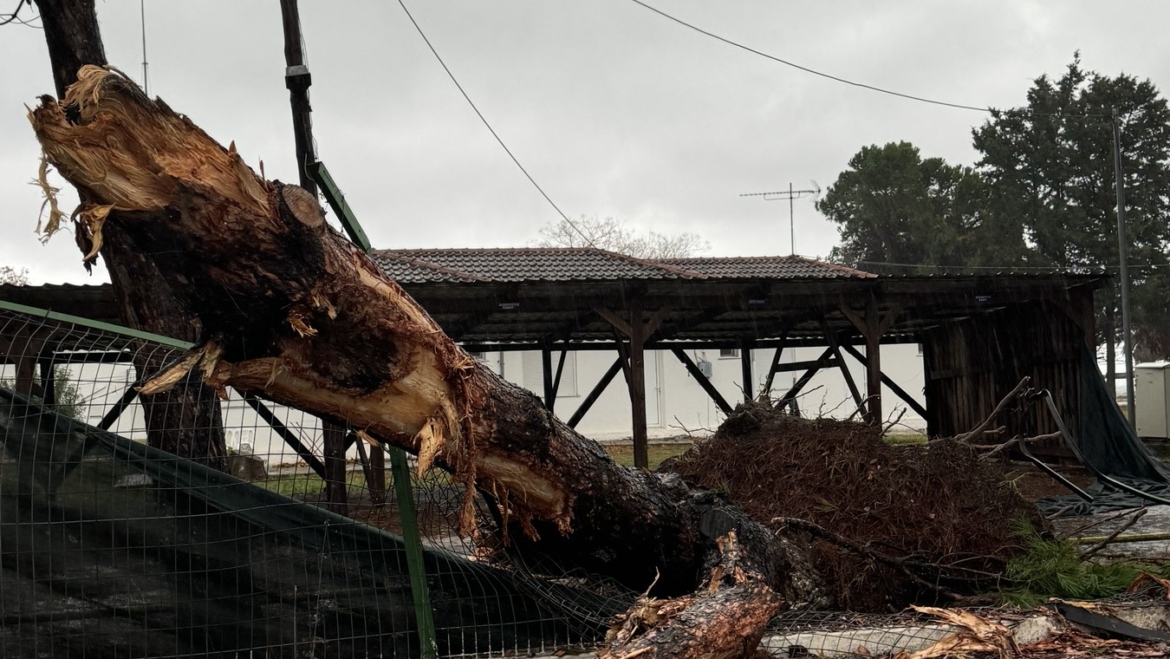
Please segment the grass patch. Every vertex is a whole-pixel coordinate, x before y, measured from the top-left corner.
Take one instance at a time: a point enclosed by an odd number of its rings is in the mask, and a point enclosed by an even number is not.
[[[888,444],[896,446],[899,445],[914,445],[925,444],[929,441],[926,435],[917,433],[890,433],[883,436],[883,440]]]
[[[1080,559],[1081,546],[1071,540],[1043,539],[1032,528],[1019,531],[1026,550],[1025,554],[1009,563],[1005,575],[1010,584],[1000,590],[1004,603],[1022,607],[1034,607],[1053,597],[1078,600],[1091,600],[1111,597],[1123,593],[1144,572],[1165,578],[1170,577],[1170,566],[1124,560],[1108,562]]]
[[[665,459],[683,454],[693,446],[689,443],[653,444],[648,445],[649,468],[654,471]],[[625,466],[633,466],[634,464],[632,444],[603,444],[604,448],[615,461]]]

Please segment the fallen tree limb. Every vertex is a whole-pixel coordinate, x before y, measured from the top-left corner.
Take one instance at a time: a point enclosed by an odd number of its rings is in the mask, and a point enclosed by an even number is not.
[[[383,274],[365,254],[330,228],[315,200],[298,187],[258,178],[232,146],[224,149],[187,118],[148,98],[129,80],[104,68],[84,67],[62,105],[46,96],[29,117],[49,161],[90,201],[77,210],[76,223],[97,242],[106,222],[116,221],[139,244],[153,245],[168,257],[156,265],[202,325],[202,341],[176,370],[146,384],[146,391],[162,391],[188,369],[200,371],[206,383],[224,393],[230,387],[353,426],[373,438],[418,454],[420,471],[432,464],[445,468],[468,486],[461,524],[466,531],[474,525],[473,487],[485,493],[496,507],[505,541],[553,556],[561,565],[607,575],[639,591],[661,573],[656,593],[675,596],[693,591],[716,551],[715,538],[735,530],[745,551],[755,558],[760,589],[771,589],[793,606],[823,603],[821,587],[801,548],[781,540],[742,513],[712,497],[614,463],[603,450],[556,419],[534,395],[499,378],[460,349],[413,299]]]
[[[1083,560],[1089,558],[1113,542],[1127,530],[1133,526],[1143,517],[1148,513],[1148,508],[1143,507],[1134,514],[1131,519],[1127,520],[1122,526],[1087,549],[1080,553],[1080,559]]]
[[[597,656],[601,659],[630,659],[645,655],[649,658],[668,656],[674,659],[717,659],[748,656],[759,644],[766,624],[780,609],[781,601],[756,572],[749,557],[743,555],[733,532],[719,539],[721,559],[710,571],[707,579],[695,594],[674,599],[660,600],[643,595],[627,613],[619,617],[609,635],[610,646]]]
[[[968,443],[971,443],[983,435],[990,427],[992,423],[1005,408],[1011,402],[1022,395],[1026,390],[1027,386],[1030,381],[1029,377],[1025,376],[1007,395],[1003,397],[993,410],[980,424],[970,431],[961,435],[957,435],[954,439]]]

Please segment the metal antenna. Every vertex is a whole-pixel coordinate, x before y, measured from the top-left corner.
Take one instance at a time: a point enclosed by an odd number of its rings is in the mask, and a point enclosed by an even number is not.
[[[747,193],[738,195],[742,197],[762,197],[767,201],[787,199],[790,203],[790,243],[791,255],[795,256],[794,211],[794,200],[808,196],[819,197],[821,190],[818,184],[813,180],[813,189],[798,190],[794,190],[791,182],[787,191],[778,191],[751,193]]]
[[[142,64],[143,70],[143,90],[145,94],[149,95],[148,76],[148,69],[146,45],[145,14],[145,0],[140,0],[141,29],[142,37],[142,44],[143,60]]]

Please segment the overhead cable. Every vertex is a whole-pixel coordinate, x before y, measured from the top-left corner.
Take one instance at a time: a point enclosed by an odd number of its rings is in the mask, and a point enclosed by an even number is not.
[[[398,0],[399,4],[418,33],[451,80],[479,118],[484,125],[509,157],[541,195],[554,209],[566,223],[584,239],[589,246],[593,248],[593,243],[585,233],[572,222],[569,218],[550,197],[521,163],[484,116],[445,63],[431,42],[425,34],[406,6],[403,0]]]

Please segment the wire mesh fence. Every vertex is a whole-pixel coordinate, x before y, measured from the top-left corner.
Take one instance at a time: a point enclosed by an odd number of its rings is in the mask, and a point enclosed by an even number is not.
[[[608,617],[630,605],[635,595],[587,575],[572,575],[486,549],[455,532],[464,489],[436,468],[410,477],[409,488],[398,487],[381,449],[301,411],[270,404],[232,391],[221,401],[191,376],[166,395],[139,398],[134,387],[183,354],[184,344],[49,314],[15,312],[9,304],[0,314],[0,657],[336,656],[341,657],[525,654],[601,642]],[[412,587],[403,507],[414,504],[425,588]],[[489,536],[493,520],[479,501],[480,524]],[[433,619],[433,635],[425,630],[425,617]]]
[[[457,533],[464,487],[439,469],[413,474],[353,433],[305,413],[230,391],[222,401],[191,375],[166,395],[139,398],[135,387],[181,356],[189,347],[180,342],[0,302],[0,657],[308,657],[503,656],[570,653],[600,646],[612,617],[630,606],[638,594],[595,575],[567,571],[550,558],[492,544],[496,524],[484,500],[476,499],[478,533],[466,538]],[[955,630],[916,614],[881,615],[807,611],[782,613],[769,626],[760,648],[773,656],[881,656],[926,648]]]

